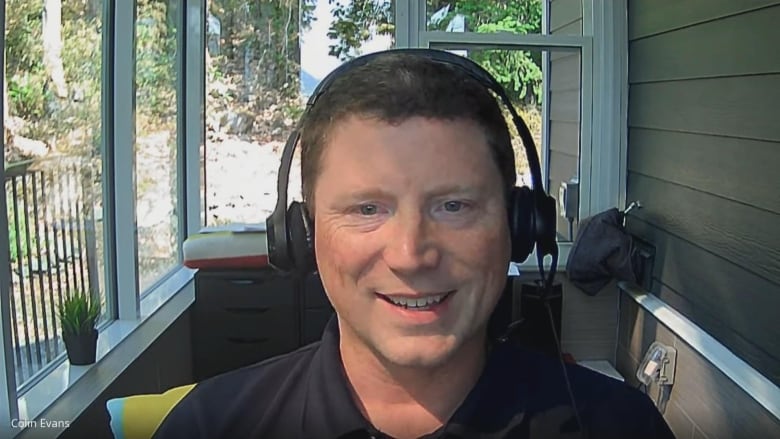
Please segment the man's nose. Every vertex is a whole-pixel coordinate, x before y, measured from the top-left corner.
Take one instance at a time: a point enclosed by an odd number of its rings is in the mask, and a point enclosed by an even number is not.
[[[441,254],[431,222],[418,212],[413,214],[397,215],[393,220],[393,226],[387,236],[384,254],[385,261],[391,269],[398,271],[413,271],[438,266]]]

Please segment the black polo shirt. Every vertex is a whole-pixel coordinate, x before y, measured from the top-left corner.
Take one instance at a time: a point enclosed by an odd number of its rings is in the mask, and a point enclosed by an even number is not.
[[[155,434],[154,439],[189,438],[262,438],[266,439],[289,438],[331,439],[340,438],[387,438],[362,416],[351,396],[340,359],[338,325],[334,317],[327,325],[322,340],[288,354],[206,380],[198,384],[172,411]],[[559,362],[504,343],[495,345],[491,350],[484,370],[475,386],[447,424],[424,438],[674,438],[671,432],[648,396],[618,381],[577,365],[567,365],[568,371],[585,434],[579,433]]]

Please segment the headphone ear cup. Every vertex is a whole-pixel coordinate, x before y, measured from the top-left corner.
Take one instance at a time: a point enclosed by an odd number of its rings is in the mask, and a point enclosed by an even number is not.
[[[294,201],[290,205],[287,211],[288,243],[292,261],[293,270],[299,273],[308,273],[313,272],[316,268],[313,245],[313,224],[304,203]]]
[[[527,187],[513,187],[510,196],[508,209],[510,234],[511,238],[511,261],[517,263],[522,263],[527,259],[533,249],[534,243],[534,203],[532,191]]]
[[[534,214],[534,229],[537,252],[543,255],[548,255],[557,254],[557,226],[556,222],[557,216],[557,202],[553,197],[541,191],[535,191],[534,194],[536,203],[535,204],[536,208]]]

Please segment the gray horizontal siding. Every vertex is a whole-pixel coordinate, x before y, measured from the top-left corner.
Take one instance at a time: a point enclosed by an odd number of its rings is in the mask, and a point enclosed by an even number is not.
[[[681,311],[775,383],[780,383],[780,329],[776,315],[780,305],[780,96],[780,61],[775,45],[780,39],[780,1],[750,0],[629,0],[629,79],[627,200],[641,200],[645,208],[635,212],[629,222],[629,231],[657,246],[652,291]],[[704,424],[710,420],[694,400],[708,396],[704,388],[701,393],[677,402],[692,422],[692,435],[719,437],[716,430]]]
[[[582,35],[582,20],[580,19],[560,28],[555,31],[555,35]]]
[[[549,74],[549,152],[549,191],[557,200],[561,183],[579,177],[580,127],[580,104],[582,84],[581,57],[578,52],[555,51],[550,53]],[[582,35],[582,13],[580,0],[552,0],[549,5],[550,23],[550,32],[557,35]],[[557,230],[564,240],[572,240],[576,234],[576,223],[573,225],[570,236],[568,220],[558,214],[557,220]],[[594,352],[603,352],[604,340],[600,340],[598,349],[593,344]]]
[[[630,148],[628,169],[639,174],[648,175],[673,183],[709,193],[741,203],[780,214],[780,173],[778,169],[780,158],[780,147],[777,143],[707,135],[633,128],[630,133]]]
[[[780,73],[780,56],[772,56],[765,46],[768,41],[777,42],[779,33],[777,28],[780,23],[780,5],[738,15],[669,33],[665,33],[631,42],[629,49],[633,60],[630,64],[629,79],[632,84],[651,81],[659,81],[726,76],[751,75],[762,73]]]
[[[580,124],[576,122],[556,121],[551,121],[550,126],[550,149],[573,156],[579,156],[580,146]]]
[[[780,74],[771,74],[758,76],[742,77],[744,76],[696,80],[634,84],[630,85],[629,110],[629,127],[649,128],[760,140],[780,141],[780,123],[778,123],[778,103],[780,103]]]
[[[552,61],[550,75],[550,88],[551,92],[576,90],[581,90],[581,65],[579,55],[575,53],[570,56]]]
[[[582,20],[581,0],[553,0],[550,4],[550,29],[551,33],[560,34],[581,34],[581,18]],[[570,27],[574,24],[577,27]]]
[[[633,0],[628,0],[629,40],[633,40],[644,37],[687,27],[736,15],[780,3],[776,0]]]
[[[780,349],[780,325],[775,324],[780,303],[780,290],[776,284],[757,276],[748,270],[694,244],[632,215],[627,223],[628,230],[635,235],[641,236],[655,245],[658,256],[655,261],[653,273],[653,292],[666,302],[685,315],[738,354],[768,377],[780,383],[780,358],[776,357]]]
[[[766,410],[692,348],[624,294],[620,296],[620,316],[617,355],[617,368],[632,386],[637,384],[635,373],[646,350],[652,342],[657,340],[677,349],[677,364],[675,372],[675,381],[664,416],[678,439],[693,439],[770,438],[780,437],[780,421]],[[652,384],[647,394],[654,399],[657,394],[657,387]]]
[[[550,119],[556,121],[572,122],[579,123],[580,119],[579,115],[580,111],[580,90],[569,90],[571,91],[566,91],[551,93],[550,104]]]
[[[552,150],[550,154],[551,169],[550,170],[550,178],[560,183],[562,181],[568,181],[572,178],[577,176],[578,164],[579,157],[577,155],[573,155],[558,151]],[[552,186],[556,191],[559,186]]]
[[[750,271],[776,284],[780,284],[780,234],[778,230],[780,223],[780,215],[748,205],[730,201],[726,199],[654,178],[631,172],[628,181],[628,191],[631,199],[639,199],[645,207],[636,212],[637,217],[670,233],[683,238],[698,246]],[[780,289],[765,292],[780,294]]]

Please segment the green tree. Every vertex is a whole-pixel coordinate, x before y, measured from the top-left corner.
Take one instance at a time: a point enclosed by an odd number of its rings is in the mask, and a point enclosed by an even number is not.
[[[220,20],[222,29],[222,42],[221,59],[217,61],[220,73],[241,73],[248,88],[258,87],[277,91],[287,95],[297,94],[299,89],[297,85],[300,71],[300,55],[299,38],[301,30],[308,28],[314,18],[313,14],[317,0],[210,0],[209,11]]]
[[[393,7],[394,1],[376,0],[328,0],[332,8],[333,21],[328,32],[328,37],[336,42],[329,46],[329,54],[343,60],[354,58],[360,54],[358,49],[375,35],[393,35],[395,28],[393,21],[394,11]]]
[[[440,20],[429,24],[428,30],[445,30],[452,20],[460,14],[464,19],[466,31],[481,33],[508,32],[515,34],[533,34],[541,32],[541,0],[427,0],[427,14],[429,21],[432,14],[449,5],[447,12]],[[359,55],[359,48],[374,35],[392,35],[394,31],[392,2],[383,0],[330,0],[334,19],[328,35],[335,42],[330,47],[330,54],[346,60]],[[494,50],[469,51],[469,57],[485,67],[504,87],[515,101],[531,104],[539,103],[542,74],[540,55],[524,51]]]

